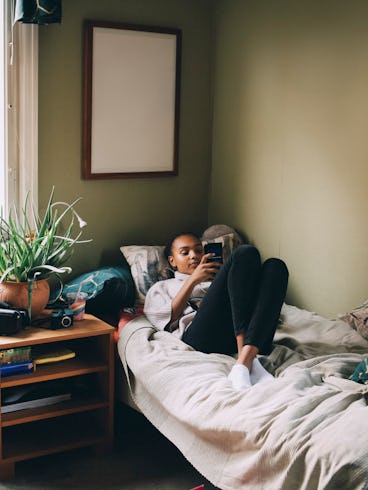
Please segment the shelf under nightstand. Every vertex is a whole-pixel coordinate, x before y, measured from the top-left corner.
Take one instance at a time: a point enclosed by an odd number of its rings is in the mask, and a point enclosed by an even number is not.
[[[42,407],[24,409],[12,412],[0,414],[0,480],[13,478],[15,469],[15,462],[84,446],[93,446],[97,449],[103,451],[111,449],[113,441],[113,418],[114,356],[113,327],[91,315],[85,315],[84,319],[65,329],[53,330],[28,327],[14,337],[0,336],[0,349],[8,349],[26,346],[35,346],[60,343],[76,352],[76,358],[48,364],[37,365],[36,372],[0,378],[0,395],[9,388],[58,380],[75,380],[82,384],[88,382],[89,393],[75,394],[69,400]]]

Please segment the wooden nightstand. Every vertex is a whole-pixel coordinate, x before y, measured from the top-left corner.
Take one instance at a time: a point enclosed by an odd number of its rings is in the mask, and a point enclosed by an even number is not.
[[[9,388],[57,380],[68,380],[76,385],[77,389],[70,400],[43,407],[31,408],[0,414],[0,481],[14,477],[15,462],[70,449],[93,445],[99,452],[112,449],[113,437],[114,343],[113,338],[114,328],[91,315],[86,315],[82,321],[77,321],[69,328],[54,330],[28,327],[13,337],[0,336],[0,349],[6,349],[27,346],[38,346],[42,344],[54,344],[72,349],[76,354],[75,358],[58,362],[38,365],[36,370],[32,373],[3,377],[0,381],[0,396]],[[86,387],[78,392],[78,386]]]

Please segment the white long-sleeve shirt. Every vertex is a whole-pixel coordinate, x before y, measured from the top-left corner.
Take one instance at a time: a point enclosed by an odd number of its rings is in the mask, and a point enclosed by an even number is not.
[[[173,333],[177,337],[181,338],[183,334],[195,315],[196,311],[188,304],[181,317],[177,320],[170,323],[172,312],[172,301],[176,296],[189,276],[188,274],[185,274],[175,271],[175,277],[167,280],[159,281],[150,288],[146,296],[144,307],[144,312],[150,322],[157,328],[163,330],[167,330]],[[209,282],[204,282],[195,286],[189,299],[194,298],[203,298],[211,283]]]

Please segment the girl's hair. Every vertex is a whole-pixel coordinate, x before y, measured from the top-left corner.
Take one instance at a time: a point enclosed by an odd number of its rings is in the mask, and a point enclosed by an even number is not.
[[[179,237],[187,235],[191,236],[199,240],[201,239],[194,233],[189,231],[190,232],[182,232],[178,233],[171,237],[169,241],[166,244],[164,250],[164,255],[167,260],[172,254],[172,246],[174,241]]]

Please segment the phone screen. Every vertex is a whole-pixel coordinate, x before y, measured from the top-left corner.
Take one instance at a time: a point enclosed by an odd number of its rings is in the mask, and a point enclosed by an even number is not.
[[[209,258],[207,262],[217,262],[221,263],[223,262],[222,253],[222,247],[221,243],[214,242],[212,243],[207,243],[204,247],[204,251],[206,254],[209,253],[213,253],[216,255],[214,256]]]

